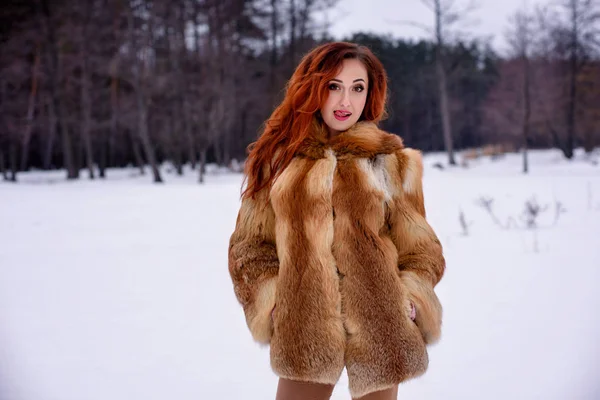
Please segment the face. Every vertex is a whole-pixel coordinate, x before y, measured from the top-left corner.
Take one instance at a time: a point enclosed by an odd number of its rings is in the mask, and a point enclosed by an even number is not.
[[[367,71],[362,62],[356,59],[347,59],[343,61],[342,67],[339,73],[335,78],[328,82],[328,96],[324,105],[321,110],[321,115],[331,134],[333,136],[352,127],[359,119],[364,109],[367,97],[368,89],[368,76]]]

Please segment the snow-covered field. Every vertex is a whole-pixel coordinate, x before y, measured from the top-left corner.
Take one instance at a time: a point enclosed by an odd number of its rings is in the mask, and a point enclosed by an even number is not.
[[[0,400],[124,400],[273,399],[277,382],[269,367],[268,350],[255,344],[248,333],[227,272],[227,244],[238,211],[241,176],[213,171],[204,186],[197,185],[195,173],[182,178],[166,174],[167,185],[153,185],[148,177],[133,176],[134,170],[109,171],[108,181],[65,182],[63,172],[20,174],[20,184],[0,183]],[[531,175],[520,175],[520,157],[512,154],[499,161],[480,160],[467,169],[439,170],[431,167],[442,155],[427,155],[425,185],[428,217],[443,243],[448,266],[446,275],[437,290],[445,309],[442,341],[430,349],[430,369],[425,376],[401,385],[399,399],[545,399],[600,399],[600,168],[580,159],[568,163],[554,150],[531,154]],[[512,216],[518,221],[525,202],[533,196],[549,209],[540,216],[540,230],[501,230],[475,201],[483,195],[494,199],[494,210],[502,223]],[[333,399],[349,399],[345,374],[334,392]],[[461,208],[470,224],[469,236],[462,236],[458,218]],[[555,201],[567,210],[553,227]]]

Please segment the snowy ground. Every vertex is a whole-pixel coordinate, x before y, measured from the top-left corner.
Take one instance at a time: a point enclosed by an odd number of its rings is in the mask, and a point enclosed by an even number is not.
[[[149,177],[132,176],[133,170],[110,171],[107,182],[64,182],[64,172],[20,174],[20,184],[0,183],[0,400],[122,400],[273,399],[277,382],[268,365],[268,351],[253,343],[233,293],[227,270],[227,244],[237,213],[241,176],[212,172],[203,187],[195,183],[195,174],[180,178],[168,174],[165,186],[152,185]],[[600,169],[581,159],[568,163],[555,152],[539,152],[532,155],[530,176],[520,175],[520,157],[514,154],[498,161],[481,160],[469,168],[441,171],[430,166],[441,156],[426,157],[426,204],[430,221],[444,244],[448,270],[437,290],[445,310],[442,342],[430,349],[430,369],[424,377],[401,385],[399,399],[570,399],[600,399]],[[550,207],[540,218],[540,224],[551,225],[555,200],[567,209],[555,226],[538,230],[537,242],[532,231],[500,229],[475,201],[481,196],[494,197],[496,213],[503,222],[510,216],[517,218],[531,195]],[[458,218],[460,208],[471,223],[469,237],[462,236]],[[349,399],[345,374],[334,392],[334,399]]]

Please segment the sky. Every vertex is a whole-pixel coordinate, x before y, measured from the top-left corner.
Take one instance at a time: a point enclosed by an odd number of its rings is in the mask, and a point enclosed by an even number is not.
[[[419,0],[340,0],[336,7],[328,12],[326,17],[331,24],[329,31],[334,37],[339,39],[353,32],[364,31],[381,34],[390,34],[395,37],[412,38],[421,38],[427,35],[422,29],[404,24],[397,23],[393,21],[411,21],[433,27],[434,19],[433,13]],[[526,0],[479,0],[477,9],[469,15],[470,32],[476,37],[490,37],[492,46],[499,51],[504,51],[507,43],[504,38],[510,15],[522,6]],[[468,4],[467,0],[454,0],[459,9]]]

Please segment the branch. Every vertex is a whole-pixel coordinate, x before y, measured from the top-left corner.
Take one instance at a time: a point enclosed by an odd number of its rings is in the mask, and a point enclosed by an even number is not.
[[[422,4],[423,4],[432,11],[435,12],[435,2],[436,0],[420,0]],[[440,0],[437,0],[438,1]]]
[[[444,15],[451,14],[451,10],[454,8],[455,4],[455,0],[445,0],[440,6],[441,14]],[[439,0],[440,2],[443,0]]]
[[[555,217],[552,226],[555,226],[558,222],[559,219],[562,214],[566,213],[567,210],[566,209],[562,204],[561,202],[557,201],[555,201]]]
[[[442,27],[447,29],[449,27],[455,24],[461,18],[458,12],[447,12],[442,15]]]
[[[475,11],[480,8],[480,5],[478,1],[476,0],[471,0],[466,7],[462,11],[463,14],[467,14]]]
[[[428,25],[412,21],[402,20],[396,20],[386,19],[387,22],[390,23],[401,25],[406,25],[418,28],[424,31],[428,34],[433,34],[433,29],[429,26]]]

